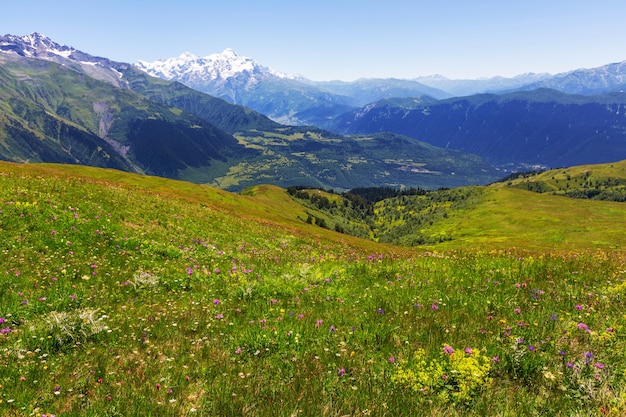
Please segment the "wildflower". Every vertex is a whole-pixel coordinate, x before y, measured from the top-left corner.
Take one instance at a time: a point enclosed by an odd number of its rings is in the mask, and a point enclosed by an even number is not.
[[[377,311],[378,314],[383,314],[384,312],[385,311],[381,308],[380,307]]]
[[[316,323],[315,327],[318,328],[320,327],[323,322],[323,320],[317,320]]]
[[[533,345],[529,345],[528,348],[528,350],[532,352],[533,351],[535,351],[535,347]]]
[[[192,275],[193,271],[194,270],[190,267],[187,267],[186,270],[188,275]]]
[[[0,334],[6,334],[11,332],[13,330],[9,327],[5,327],[7,328],[0,329]]]
[[[6,321],[5,318],[1,317],[0,317],[0,324],[6,323],[4,322]]]
[[[336,327],[331,325],[330,328],[330,332],[334,332],[336,331]]]
[[[591,333],[591,331],[586,324],[582,323],[578,323],[577,328],[582,330],[588,333]]]
[[[583,306],[581,305],[576,305],[575,308],[576,309],[579,311],[582,311],[583,310]]]
[[[514,311],[516,314],[521,314],[521,309],[519,308],[515,308]]]
[[[214,299],[213,302],[214,305],[218,305],[222,302],[218,299]]]
[[[341,378],[342,377],[344,376],[346,372],[345,368],[342,368],[338,370],[338,374]]]
[[[239,347],[235,350],[235,354],[239,355],[240,353],[241,355],[242,351],[241,347]]]
[[[453,355],[451,354],[454,353],[454,348],[447,344],[444,344],[443,351],[445,353],[449,355]]]
[[[437,310],[440,308],[436,305],[438,304],[433,303],[431,306],[431,309],[436,311]]]
[[[593,358],[593,354],[591,352],[587,351],[585,352],[584,353],[585,361],[586,363],[590,363]]]
[[[218,314],[214,317],[217,319],[223,319],[224,317],[225,316],[221,313],[219,314]]]
[[[599,369],[604,369],[604,366],[606,366],[602,363],[594,363],[594,365],[593,366]]]
[[[494,356],[491,361],[494,363],[498,363],[500,360],[499,356]]]
[[[155,384],[156,389],[159,390],[161,388],[161,384],[157,383],[158,384]]]
[[[394,362],[395,364],[395,357],[391,356],[390,358],[389,356],[388,362],[393,364]]]
[[[466,347],[464,351],[465,351],[466,354],[471,355],[473,354],[473,349],[469,347]]]

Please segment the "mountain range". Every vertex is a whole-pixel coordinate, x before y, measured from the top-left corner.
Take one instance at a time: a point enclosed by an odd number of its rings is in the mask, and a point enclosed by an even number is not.
[[[626,61],[589,69],[581,69],[559,74],[523,74],[512,78],[498,77],[474,80],[453,80],[437,75],[406,80],[390,79],[362,79],[351,82],[334,81],[318,82],[288,75],[263,66],[252,59],[238,55],[232,49],[202,58],[187,53],[175,58],[148,63],[140,62],[137,67],[155,76],[187,83],[194,88],[252,108],[275,120],[293,124],[310,124],[345,135],[390,132],[415,138],[441,148],[476,153],[503,171],[533,170],[582,164],[607,162],[626,158],[626,121],[624,114],[626,75]]]
[[[168,80],[178,81],[199,91],[251,108],[281,123],[296,125],[313,125],[324,128],[327,121],[345,112],[383,98],[417,96],[427,95],[438,98],[448,98],[450,94],[414,80],[386,79],[363,79],[352,82],[333,81],[325,82],[318,82],[295,76],[290,76],[262,65],[251,58],[239,55],[230,48],[222,52],[202,57],[186,52],[177,57],[160,60],[154,62],[138,61],[136,67],[154,76]]]
[[[333,127],[332,119],[344,113],[383,99],[429,96],[437,99],[441,99],[487,93],[499,94],[548,88],[569,94],[598,95],[623,90],[626,86],[626,61],[589,69],[580,69],[554,75],[544,73],[538,74],[530,73],[508,78],[501,76],[482,79],[453,80],[440,75],[424,76],[411,79],[360,79],[352,82],[338,81],[314,81],[301,77],[289,75],[262,65],[251,58],[239,55],[230,48],[220,53],[199,57],[187,52],[177,57],[150,62],[140,61],[135,66],[150,74],[164,79],[178,81],[193,88],[238,104],[246,106],[282,123],[302,125],[313,125],[324,128]]]
[[[435,146],[475,153],[482,156],[491,163],[506,171],[520,171],[615,161],[626,158],[626,93],[618,92],[592,96],[566,94],[555,90],[542,88],[537,90],[500,94],[483,94],[442,100],[426,99],[419,100],[411,99],[382,100],[342,115],[334,120],[333,130],[346,134],[360,134],[390,131],[420,139]]]
[[[0,159],[19,162],[58,162],[99,166],[210,184],[235,191],[264,181],[282,186],[303,185],[340,189],[362,186],[422,187],[433,188],[485,183],[502,175],[494,167],[476,155],[434,147],[409,137],[387,133],[349,137],[312,127],[296,127],[282,125],[255,111],[200,92],[182,84],[153,77],[130,64],[116,62],[61,45],[36,32],[26,36],[0,36]]]

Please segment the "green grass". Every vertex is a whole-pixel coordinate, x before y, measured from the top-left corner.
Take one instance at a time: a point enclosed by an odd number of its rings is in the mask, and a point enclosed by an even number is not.
[[[568,215],[577,218],[592,212],[599,217],[584,226],[590,243],[595,229],[624,215],[617,203],[580,201],[510,189],[488,189],[473,219],[448,218],[465,237],[425,251],[384,245],[332,232],[302,221],[307,211],[278,187],[258,186],[240,196],[200,185],[92,168],[46,165],[0,164],[0,377],[0,415],[114,416],[137,415],[170,416],[217,415],[293,416],[572,415],[623,415],[626,411],[625,304],[626,257],[621,247],[577,243],[565,223]],[[554,230],[549,251],[543,241],[532,246],[531,229]],[[537,223],[516,224],[514,210],[527,202],[535,211],[520,218]],[[489,212],[491,229],[479,234],[488,224],[476,222]],[[476,229],[475,238],[463,230],[470,223]],[[617,237],[598,235],[597,239],[618,243]],[[561,206],[548,218],[537,217]],[[524,232],[525,240],[509,235]]]
[[[613,163],[586,165],[557,169],[526,175],[521,175],[517,178],[493,184],[494,187],[511,187],[530,190],[535,192],[579,198],[626,202],[626,161],[619,161]]]

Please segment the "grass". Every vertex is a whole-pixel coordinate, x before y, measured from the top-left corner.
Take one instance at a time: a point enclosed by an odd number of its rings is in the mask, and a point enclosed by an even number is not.
[[[198,185],[93,168],[45,165],[19,165],[0,163],[0,414],[5,416],[230,415],[280,416],[585,415],[622,415],[626,412],[625,301],[626,257],[621,247],[570,245],[574,239],[563,223],[548,219],[517,227],[509,219],[518,203],[532,202],[538,215],[541,201],[549,208],[561,207],[555,218],[601,212],[602,222],[610,223],[622,215],[618,203],[586,202],[569,205],[564,197],[545,196],[511,189],[489,191],[484,201],[500,209],[490,232],[470,240],[451,241],[427,251],[383,245],[339,234],[301,221],[307,211],[277,187],[259,186],[237,195]],[[499,235],[510,246],[517,241],[508,234],[548,226],[565,237],[548,248],[542,243],[507,250],[495,242]],[[475,216],[489,212],[484,204]],[[458,232],[465,226],[457,218]]]

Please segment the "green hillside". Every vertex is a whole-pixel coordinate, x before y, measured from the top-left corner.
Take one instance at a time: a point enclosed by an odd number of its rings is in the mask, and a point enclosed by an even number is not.
[[[557,250],[565,247],[575,250],[590,248],[619,249],[626,246],[622,225],[626,216],[626,205],[620,201],[625,189],[622,181],[624,162],[612,164],[579,167],[550,171],[537,175],[494,184],[488,187],[465,187],[427,191],[405,192],[401,195],[367,201],[361,200],[351,192],[342,194],[323,192],[313,189],[291,192],[298,201],[317,213],[308,213],[312,220],[321,219],[326,227],[356,236],[404,246],[419,246],[437,249],[457,249],[469,246],[473,248],[526,248],[530,250]],[[604,194],[597,194],[595,199],[568,198],[564,195],[583,196],[585,190],[596,189],[596,184],[604,184],[597,187]],[[553,187],[553,192],[536,193],[528,190],[549,189],[549,184],[563,184],[563,193]],[[605,201],[598,200],[602,195],[606,196]],[[590,187],[584,184],[595,184]]]
[[[257,185],[241,195],[190,183],[83,166],[0,163],[0,415],[112,416],[121,415],[184,416],[202,415],[309,416],[448,416],[622,415],[626,413],[625,300],[624,207],[621,203],[579,200],[496,186],[446,191],[463,202],[432,224],[432,232],[450,233],[454,238],[426,248],[391,246],[349,236],[306,221],[308,215],[327,216],[324,212],[300,204],[281,188]],[[381,213],[392,208],[386,198],[374,206]],[[319,193],[335,203],[343,198],[331,193]],[[428,197],[445,207],[442,193]],[[411,199],[429,194],[393,197]]]
[[[138,94],[89,77],[73,68],[42,60],[9,60],[0,56],[3,65],[0,71],[0,95],[2,102],[0,109],[0,158],[20,162],[60,162],[100,166],[176,178],[187,169],[202,169],[204,182],[219,174],[219,165],[231,160],[235,163],[254,153],[240,145],[233,137],[217,129],[201,118],[176,108],[149,100]]]
[[[540,172],[534,172],[515,174],[508,179],[495,184],[493,186],[504,186],[525,189],[536,192],[577,198],[626,202],[626,160],[613,163],[577,166]]]

